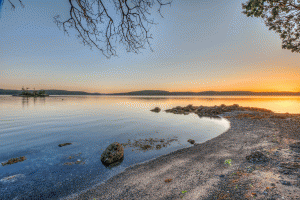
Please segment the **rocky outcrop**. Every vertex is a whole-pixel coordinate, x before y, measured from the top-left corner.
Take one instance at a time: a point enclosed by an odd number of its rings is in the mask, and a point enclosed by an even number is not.
[[[101,155],[101,159],[102,163],[106,166],[114,165],[114,164],[119,162],[123,159],[124,155],[124,150],[122,145],[117,142],[113,142],[115,143],[110,144]]]
[[[226,112],[237,111],[235,110],[244,111],[248,110],[253,111],[258,111],[268,113],[272,113],[272,111],[270,110],[265,109],[261,108],[243,107],[239,106],[238,104],[234,104],[229,106],[222,104],[223,105],[210,107],[206,106],[197,106],[189,105],[185,107],[178,106],[174,108],[165,110],[167,113],[182,114],[187,115],[185,114],[193,113],[197,114],[200,117],[221,118],[218,115],[222,114]]]

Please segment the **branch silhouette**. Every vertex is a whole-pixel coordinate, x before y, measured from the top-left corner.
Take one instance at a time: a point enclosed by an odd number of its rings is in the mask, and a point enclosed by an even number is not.
[[[152,39],[152,35],[149,32],[150,26],[155,24],[153,20],[149,18],[151,14],[151,9],[156,5],[158,5],[158,11],[161,17],[163,17],[161,13],[161,8],[166,5],[171,5],[172,0],[65,0],[68,1],[70,6],[69,13],[69,18],[66,20],[61,20],[59,15],[54,16],[54,21],[60,29],[62,28],[65,33],[69,35],[69,29],[75,29],[77,36],[84,44],[90,47],[94,47],[103,53],[102,54],[108,58],[112,56],[116,56],[116,44],[119,43],[126,47],[127,52],[131,52],[138,53],[148,44],[151,50],[152,51],[149,39]],[[14,10],[15,5],[9,0],[8,1]],[[21,0],[18,0],[21,5],[24,6]]]

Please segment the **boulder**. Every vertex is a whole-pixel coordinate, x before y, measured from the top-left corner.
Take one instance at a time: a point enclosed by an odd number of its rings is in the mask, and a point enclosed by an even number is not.
[[[246,156],[246,158],[249,162],[256,163],[265,162],[269,160],[268,157],[267,157],[262,153],[258,151],[256,151],[250,154],[251,155]]]
[[[101,160],[104,165],[110,165],[118,162],[122,160],[124,156],[124,150],[122,145],[117,142],[113,142],[115,143],[110,144],[105,150],[102,154],[101,156]]]
[[[158,107],[156,107],[150,111],[154,112],[158,112],[157,113],[161,111],[162,110]]]

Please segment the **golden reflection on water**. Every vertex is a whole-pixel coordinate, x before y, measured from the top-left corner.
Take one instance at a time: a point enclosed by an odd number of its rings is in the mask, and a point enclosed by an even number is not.
[[[157,106],[163,110],[177,106],[185,106],[191,104],[198,106],[202,105],[207,106],[212,106],[224,104],[227,105],[238,104],[244,107],[256,107],[268,109],[278,113],[300,113],[300,96],[294,96],[287,97],[277,96],[257,96],[253,97],[245,96],[170,96],[104,96],[52,96],[43,98],[0,96],[0,109],[12,110],[25,109],[60,111],[70,111],[78,109],[92,110],[100,107],[105,110],[117,111],[134,109],[132,110],[149,110]]]

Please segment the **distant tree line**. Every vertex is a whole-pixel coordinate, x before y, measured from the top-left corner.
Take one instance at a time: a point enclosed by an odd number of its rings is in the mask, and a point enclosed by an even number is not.
[[[37,91],[34,89],[32,93],[31,91],[30,93],[29,88],[26,88],[26,90],[23,86],[22,88],[22,92],[21,95],[26,96],[45,96],[46,94],[45,90],[41,90]]]

